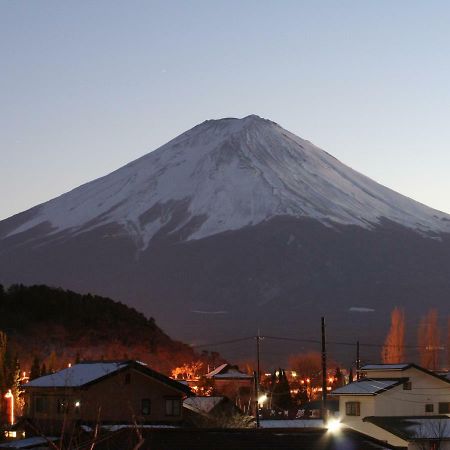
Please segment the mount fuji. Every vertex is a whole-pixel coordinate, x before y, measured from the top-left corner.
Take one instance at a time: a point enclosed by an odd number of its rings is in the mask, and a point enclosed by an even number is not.
[[[388,326],[388,313],[393,306],[404,306],[413,324],[424,310],[424,302],[447,313],[450,294],[450,216],[396,193],[348,167],[323,150],[285,130],[273,122],[254,115],[240,119],[230,118],[203,122],[154,151],[99,179],[92,181],[58,197],[0,222],[0,283],[44,283],[85,292],[91,291],[119,299],[156,318],[161,325],[175,337],[198,343],[254,333],[258,327],[266,333],[308,337],[316,335],[318,317],[327,316],[331,333],[342,338],[373,336],[381,340]]]

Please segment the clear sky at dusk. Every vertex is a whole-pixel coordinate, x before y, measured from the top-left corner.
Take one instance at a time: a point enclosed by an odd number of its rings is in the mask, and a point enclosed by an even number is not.
[[[428,205],[450,213],[450,3],[446,1],[319,1],[210,0],[162,1],[12,1],[0,0],[0,124],[1,188],[0,220],[28,208],[109,172],[154,149],[205,119],[257,115],[273,120],[303,138],[308,139],[353,168],[391,188]]]

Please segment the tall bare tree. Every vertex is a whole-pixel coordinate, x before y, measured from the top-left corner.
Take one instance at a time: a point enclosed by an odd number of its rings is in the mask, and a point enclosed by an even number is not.
[[[437,370],[439,366],[440,334],[438,324],[438,313],[436,309],[430,309],[428,313],[420,321],[418,333],[418,342],[420,357],[420,365],[430,370]]]
[[[395,307],[391,314],[391,326],[387,336],[383,347],[381,356],[384,363],[399,363],[404,361],[404,350],[405,328],[405,315],[403,309]]]

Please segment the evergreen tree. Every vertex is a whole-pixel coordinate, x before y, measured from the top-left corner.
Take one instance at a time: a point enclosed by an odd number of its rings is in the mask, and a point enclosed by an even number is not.
[[[33,360],[32,366],[31,366],[29,379],[32,380],[36,378],[40,377],[40,362],[38,357],[36,355]]]
[[[45,362],[43,362],[41,368],[40,372],[40,376],[43,376],[47,375],[47,370]]]
[[[291,396],[289,383],[286,375],[283,369],[279,368],[279,370],[272,375],[271,385],[272,395],[272,407],[284,410],[288,410],[292,405],[292,400]]]

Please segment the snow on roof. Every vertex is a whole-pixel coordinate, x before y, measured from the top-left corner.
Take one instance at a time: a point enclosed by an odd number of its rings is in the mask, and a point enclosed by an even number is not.
[[[260,420],[260,427],[263,428],[324,428],[324,424],[322,419],[315,419],[303,420],[299,419],[285,420],[266,420],[262,419],[264,420]]]
[[[381,417],[367,417],[364,420],[380,427],[406,440],[439,439],[450,440],[450,417],[439,415],[441,416],[409,416]]]
[[[33,437],[1,443],[0,448],[7,448],[24,449],[31,448],[48,444],[50,440],[50,442],[54,442],[59,439],[55,437],[42,437],[36,436],[38,437]]]
[[[183,402],[183,406],[195,412],[204,413],[208,413],[218,404],[225,398],[221,396],[202,397],[200,396],[198,397],[192,397],[186,398]]]
[[[252,379],[253,376],[244,373],[238,370],[237,366],[233,366],[229,364],[223,364],[218,367],[212,371],[205,375],[208,378],[214,378],[218,379],[219,378],[228,379],[233,378],[248,379]]]
[[[375,395],[393,387],[403,382],[403,379],[362,379],[362,380],[351,383],[344,386],[336,389],[332,391],[331,395]]]
[[[410,367],[411,365],[412,364],[405,363],[403,364],[370,364],[366,365],[361,368],[362,371],[374,371],[393,370],[404,370]]]
[[[117,371],[130,364],[127,362],[83,362],[55,373],[37,378],[27,383],[24,387],[79,387]]]

